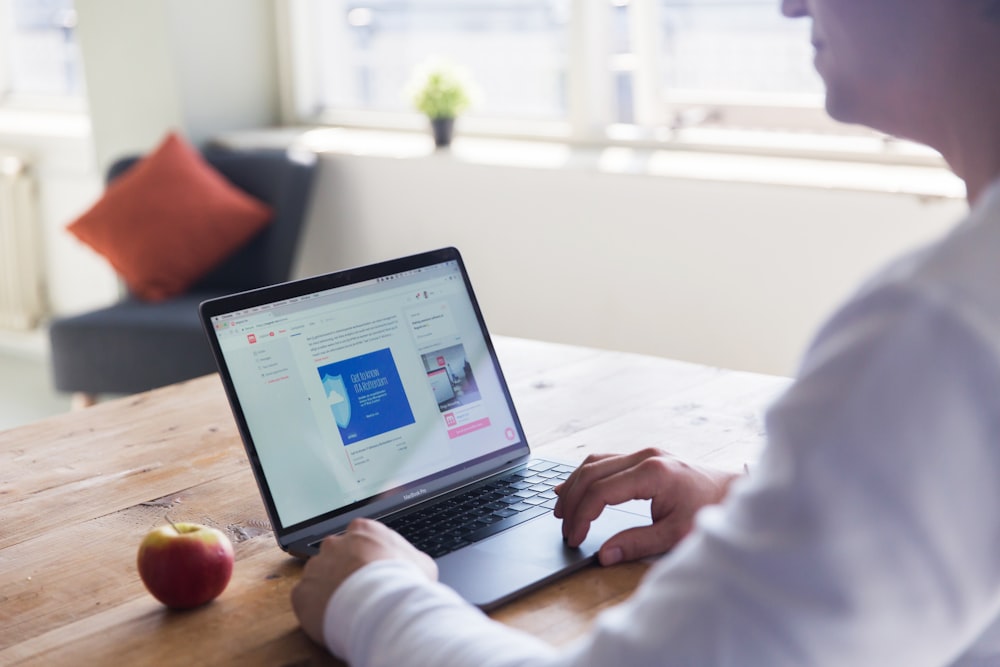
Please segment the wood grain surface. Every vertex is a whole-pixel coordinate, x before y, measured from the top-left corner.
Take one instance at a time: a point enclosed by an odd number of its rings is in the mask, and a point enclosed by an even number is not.
[[[214,375],[106,403],[0,433],[0,665],[313,665],[340,664],[301,634],[290,608],[289,591],[300,576],[301,564],[277,548],[218,376]],[[784,379],[716,369],[652,357],[498,337],[496,345],[528,438],[535,452],[575,463],[595,451],[624,452],[654,444],[688,458],[735,470],[758,455],[762,442],[761,410],[788,384]],[[175,521],[195,521],[225,530],[235,544],[237,562],[231,584],[218,600],[186,613],[167,610],[147,594],[136,572],[135,553],[145,533],[164,522],[167,515]],[[494,618],[560,645],[585,632],[597,613],[629,596],[648,566],[639,562],[606,569],[591,567],[493,611]]]

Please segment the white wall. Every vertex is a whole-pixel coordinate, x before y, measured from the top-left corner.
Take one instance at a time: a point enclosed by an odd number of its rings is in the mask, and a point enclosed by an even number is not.
[[[0,110],[0,153],[15,153],[28,162],[37,180],[38,219],[46,269],[49,306],[57,312],[80,310],[103,304],[117,293],[116,280],[104,261],[86,248],[63,228],[98,196],[102,188],[94,158],[88,120],[77,114],[55,113],[34,113]]]
[[[76,0],[80,39],[96,153],[102,169],[117,156],[152,149],[168,129],[180,130],[193,143],[200,143],[223,131],[274,125],[278,121],[279,105],[273,0],[84,0]]]
[[[601,173],[590,169],[536,169],[462,163],[446,153],[405,159],[325,153],[297,273],[307,275],[446,245],[456,245],[466,258],[489,326],[498,333],[644,352],[739,369],[782,374],[793,374],[800,352],[823,317],[869,273],[888,258],[945,231],[966,209],[961,200],[679,179],[667,177]]]

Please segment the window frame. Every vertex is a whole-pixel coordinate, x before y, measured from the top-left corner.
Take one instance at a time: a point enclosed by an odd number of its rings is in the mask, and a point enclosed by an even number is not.
[[[461,118],[462,134],[481,137],[554,141],[580,147],[685,150],[940,167],[945,164],[938,152],[855,125],[844,125],[828,118],[820,95],[787,95],[719,94],[672,90],[669,103],[661,97],[657,67],[656,0],[621,0],[629,6],[628,22],[634,63],[632,82],[635,124],[615,125],[607,101],[612,91],[608,65],[611,12],[609,0],[570,0],[567,118],[561,121],[517,120],[471,116]],[[283,122],[287,125],[310,125],[413,132],[426,130],[426,120],[417,112],[393,112],[320,108],[307,0],[291,0],[277,4],[277,17]]]
[[[11,86],[11,69],[7,49],[0,49],[0,104],[6,104],[8,100],[12,95]],[[12,4],[11,0],[0,0],[0,40],[8,40],[12,34],[13,26]]]
[[[54,112],[75,114],[86,113],[87,107],[85,84],[79,93],[69,93],[47,94],[17,92],[13,90],[11,65],[7,50],[0,47],[0,110]],[[14,29],[13,6],[12,0],[0,0],[0,40],[12,37]],[[83,72],[81,65],[81,77]]]

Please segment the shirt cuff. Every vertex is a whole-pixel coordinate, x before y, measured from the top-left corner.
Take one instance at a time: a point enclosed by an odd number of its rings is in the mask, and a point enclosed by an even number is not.
[[[377,603],[379,594],[394,591],[401,587],[428,584],[427,576],[416,564],[401,560],[383,559],[370,563],[351,574],[334,593],[328,602],[324,613],[323,636],[327,648],[335,655],[342,658],[346,657],[350,638],[354,635],[353,626],[361,618],[366,607]]]

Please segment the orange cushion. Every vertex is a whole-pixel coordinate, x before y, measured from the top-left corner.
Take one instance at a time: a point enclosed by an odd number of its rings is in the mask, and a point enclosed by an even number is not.
[[[184,292],[257,234],[272,218],[271,208],[232,185],[178,134],[170,133],[157,149],[110,183],[101,199],[89,210],[68,226],[68,230],[107,259],[120,275],[131,292],[142,299],[160,301]]]

